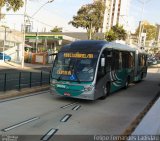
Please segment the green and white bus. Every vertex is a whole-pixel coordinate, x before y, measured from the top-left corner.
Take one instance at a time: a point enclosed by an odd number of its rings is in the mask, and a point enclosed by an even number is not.
[[[51,85],[50,89],[52,94],[83,99],[94,100],[100,98],[104,99],[110,94],[122,88],[127,88],[129,83],[142,80],[146,76],[147,72],[147,54],[141,50],[133,48],[129,46],[120,44],[118,43],[114,43],[103,41],[85,40],[87,41],[76,41],[72,43],[61,48],[61,50],[59,51],[53,64],[53,67],[51,75]]]

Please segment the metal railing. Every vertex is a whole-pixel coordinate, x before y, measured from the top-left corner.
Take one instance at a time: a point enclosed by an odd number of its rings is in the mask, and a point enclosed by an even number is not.
[[[0,73],[0,91],[14,90],[17,89],[19,90],[23,88],[30,88],[36,86],[41,86],[45,84],[49,84],[50,82],[50,72],[42,71],[38,72],[12,72],[4,73]]]

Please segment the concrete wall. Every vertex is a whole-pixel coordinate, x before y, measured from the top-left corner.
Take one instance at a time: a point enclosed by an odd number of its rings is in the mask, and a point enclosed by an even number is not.
[[[3,50],[6,54],[11,56],[13,62],[14,61],[19,61],[21,60],[22,52],[23,37],[23,33],[22,33],[18,31],[14,30],[4,27],[0,27],[0,52],[3,52]],[[4,45],[5,43],[5,47]]]

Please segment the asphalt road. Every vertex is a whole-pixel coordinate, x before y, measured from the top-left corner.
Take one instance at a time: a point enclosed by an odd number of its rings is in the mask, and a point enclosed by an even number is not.
[[[125,130],[131,123],[155,96],[160,89],[159,85],[160,81],[160,75],[152,70],[152,73],[149,73],[146,79],[139,83],[135,84],[131,84],[129,88],[126,90],[123,89],[111,95],[105,100],[100,100],[92,101],[73,99],[68,98],[53,96],[47,91],[37,93],[27,97],[23,97],[16,99],[9,100],[0,102],[0,112],[1,110],[0,119],[0,133],[5,139],[5,135],[29,135],[19,137],[19,140],[32,140],[36,141],[41,139],[46,140],[50,138],[50,140],[56,140],[59,138],[72,141],[73,140],[99,140],[99,136],[64,136],[66,137],[60,135],[121,135]],[[35,136],[28,136],[33,135]]]

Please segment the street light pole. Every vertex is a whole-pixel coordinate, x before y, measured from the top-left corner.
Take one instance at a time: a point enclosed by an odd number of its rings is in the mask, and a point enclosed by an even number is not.
[[[8,27],[4,27],[4,37],[3,50],[3,63],[5,60],[5,53],[4,55],[6,41],[6,28]]]
[[[45,5],[49,3],[51,3],[55,0],[49,0],[41,6],[31,17],[33,18]]]
[[[24,55],[25,42],[25,32],[26,28],[25,30],[26,26],[26,12],[27,4],[27,0],[25,0],[24,14],[24,19],[23,20],[24,24],[23,29],[23,38],[22,51],[22,60],[21,67],[24,68],[24,57],[25,53]]]
[[[139,48],[141,45],[141,34],[143,31],[143,27],[144,29],[143,24],[143,20],[142,22],[143,18],[144,10],[146,3],[147,3],[151,0],[142,0],[144,1],[138,0],[142,5],[142,8],[141,19],[139,27],[139,30],[138,43]]]
[[[31,17],[32,18],[43,8],[46,4],[51,3],[55,0],[49,0],[41,6]],[[38,29],[37,27],[36,38],[36,42],[35,40],[36,44],[36,52],[37,54],[38,46]]]

